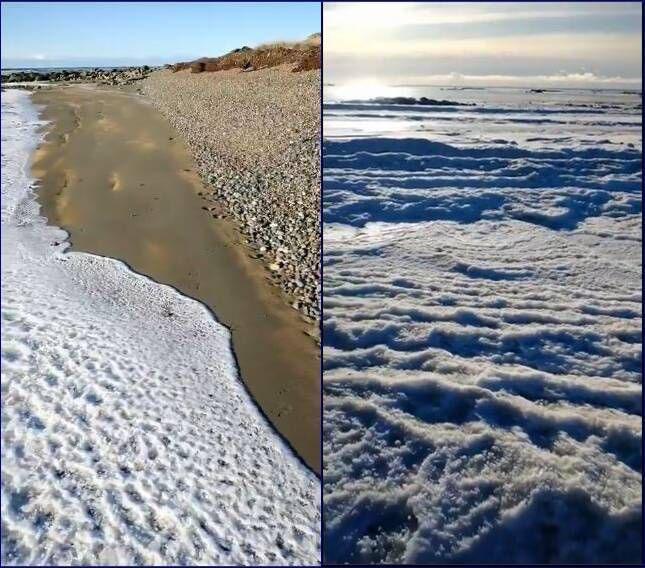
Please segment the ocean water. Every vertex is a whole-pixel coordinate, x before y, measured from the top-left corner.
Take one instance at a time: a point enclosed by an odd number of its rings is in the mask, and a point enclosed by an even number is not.
[[[110,71],[114,69],[127,69],[134,66],[74,66],[52,67],[16,67],[4,68],[0,71],[1,75],[9,75],[16,72],[23,72],[40,73],[38,74],[65,71],[79,71],[108,70]]]
[[[38,116],[25,91],[2,91],[2,384],[2,564],[13,564],[313,564],[320,558],[320,486],[317,478],[300,463],[263,418],[240,383],[230,345],[229,333],[202,305],[133,272],[116,260],[80,253],[64,254],[66,234],[40,218],[28,169],[28,160],[41,135]]]
[[[642,134],[640,93],[572,90],[538,93],[523,89],[392,88],[369,94],[340,86],[325,88],[323,204],[324,238],[323,337],[324,349],[324,558],[329,562],[492,563],[640,562],[641,554],[642,379],[641,374]],[[447,101],[422,105],[390,100],[401,96]]]

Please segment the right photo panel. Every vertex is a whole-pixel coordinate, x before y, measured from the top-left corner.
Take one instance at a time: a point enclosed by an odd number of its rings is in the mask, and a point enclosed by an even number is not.
[[[365,3],[323,3],[323,288],[322,311],[323,379],[323,562],[327,564],[640,564],[642,560],[642,10],[641,2],[593,3]]]

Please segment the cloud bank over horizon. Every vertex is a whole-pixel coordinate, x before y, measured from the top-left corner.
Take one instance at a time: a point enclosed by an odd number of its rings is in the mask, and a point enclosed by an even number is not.
[[[324,61],[326,82],[339,83],[368,81],[385,84],[440,84],[451,85],[597,87],[640,88],[642,84],[642,6],[637,2],[594,3],[514,3],[512,11],[492,3],[332,3],[324,3]]]

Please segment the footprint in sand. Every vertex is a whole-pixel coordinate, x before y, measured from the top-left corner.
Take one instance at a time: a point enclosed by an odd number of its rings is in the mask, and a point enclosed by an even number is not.
[[[109,183],[111,191],[118,191],[122,190],[122,184],[121,179],[118,173],[114,172],[115,173],[112,173],[109,179]]]

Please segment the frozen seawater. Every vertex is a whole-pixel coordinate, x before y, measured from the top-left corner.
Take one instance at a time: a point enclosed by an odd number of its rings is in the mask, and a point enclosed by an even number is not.
[[[315,476],[302,466],[259,413],[238,379],[227,330],[200,304],[130,271],[121,262],[82,253],[63,254],[65,233],[44,223],[28,184],[27,161],[38,140],[38,119],[27,93],[8,89],[2,98],[2,564],[314,564],[320,559],[320,486]]]
[[[472,107],[330,102],[325,109],[324,165],[324,456],[325,556],[326,561],[436,563],[638,562],[641,555],[641,444],[642,440],[641,341],[641,183],[640,98],[590,93],[540,98],[468,93]]]

